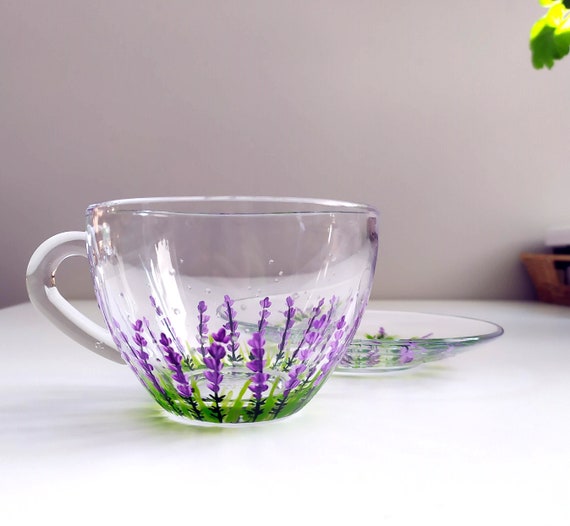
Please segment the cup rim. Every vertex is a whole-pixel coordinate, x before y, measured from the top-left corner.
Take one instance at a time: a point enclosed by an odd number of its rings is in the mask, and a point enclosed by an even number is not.
[[[158,205],[208,202],[213,203],[261,203],[285,206],[290,205],[290,209],[285,208],[280,210],[246,211],[223,212],[223,215],[237,216],[242,215],[270,215],[274,213],[285,214],[320,213],[360,213],[379,215],[379,210],[372,205],[341,200],[305,197],[253,196],[230,196],[217,195],[213,196],[175,196],[130,198],[111,200],[89,205],[86,210],[87,217],[97,210],[107,213],[123,213],[168,214],[190,216],[216,216],[222,214],[218,211],[176,211],[161,209]]]

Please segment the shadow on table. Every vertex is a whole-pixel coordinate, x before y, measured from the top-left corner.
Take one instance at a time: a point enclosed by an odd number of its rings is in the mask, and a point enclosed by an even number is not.
[[[188,425],[170,420],[159,406],[149,399],[144,391],[118,387],[100,386],[43,386],[32,392],[22,392],[17,401],[12,396],[9,402],[0,394],[0,430],[0,450],[9,457],[10,452],[25,452],[30,455],[39,455],[61,450],[78,451],[87,448],[112,448],[143,443],[149,445],[155,443],[163,446],[181,440],[211,441],[213,437],[238,434],[242,436],[281,425],[281,420],[261,426],[213,427],[201,427]],[[295,420],[295,416],[282,421]]]
[[[198,427],[171,421],[163,411],[143,390],[130,387],[102,385],[82,385],[70,386],[45,385],[21,391],[16,401],[12,390],[9,397],[0,395],[0,450],[7,453],[11,451],[33,455],[49,454],[63,449],[71,453],[89,448],[101,449],[134,446],[138,444],[163,446],[190,439],[195,443],[204,444],[218,438],[223,441],[227,436],[246,438],[252,433],[266,433],[274,438],[278,434],[297,433],[298,428],[295,422],[298,418],[305,431],[311,432],[311,427],[330,426],[336,421],[336,412],[340,405],[352,403],[346,396],[347,392],[357,393],[362,390],[370,394],[370,387],[387,385],[393,382],[405,383],[416,383],[420,380],[431,381],[445,375],[445,369],[431,366],[401,375],[392,374],[382,375],[334,376],[312,402],[297,415],[273,422],[257,426],[215,427]]]

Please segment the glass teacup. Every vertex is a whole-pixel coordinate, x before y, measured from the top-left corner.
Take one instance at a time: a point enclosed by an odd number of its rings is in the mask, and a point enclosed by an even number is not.
[[[64,332],[93,351],[115,361],[128,364],[150,394],[171,417],[195,425],[233,425],[274,420],[297,413],[315,395],[341,359],[358,326],[368,300],[377,257],[377,211],[370,206],[327,200],[260,197],[182,197],[121,200],[92,205],[86,211],[87,232],[66,232],[50,238],[37,249],[28,265],[27,282],[31,302]],[[56,269],[65,258],[77,255],[88,256],[96,295],[108,332],[75,310],[58,292],[55,281]]]

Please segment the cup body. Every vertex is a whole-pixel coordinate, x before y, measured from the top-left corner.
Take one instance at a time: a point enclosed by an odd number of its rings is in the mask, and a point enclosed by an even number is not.
[[[97,300],[117,349],[152,397],[172,416],[194,424],[239,424],[272,420],[296,413],[313,397],[341,359],[357,327],[369,297],[377,254],[377,212],[368,206],[312,199],[213,197],[113,201],[90,206],[86,213],[88,254]]]

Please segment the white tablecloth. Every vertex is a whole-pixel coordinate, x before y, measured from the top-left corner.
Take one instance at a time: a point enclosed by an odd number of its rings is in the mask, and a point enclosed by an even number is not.
[[[231,429],[195,428],[167,421],[129,370],[84,350],[48,323],[28,303],[0,310],[0,524],[40,524],[57,519],[60,524],[150,524],[203,525],[336,524],[410,524],[570,525],[570,308],[523,302],[389,301],[371,303],[369,307],[474,316],[502,324],[506,334],[460,355],[399,373],[362,377],[334,376],[299,415],[272,424]],[[78,302],[81,309],[98,315],[93,302]]]

